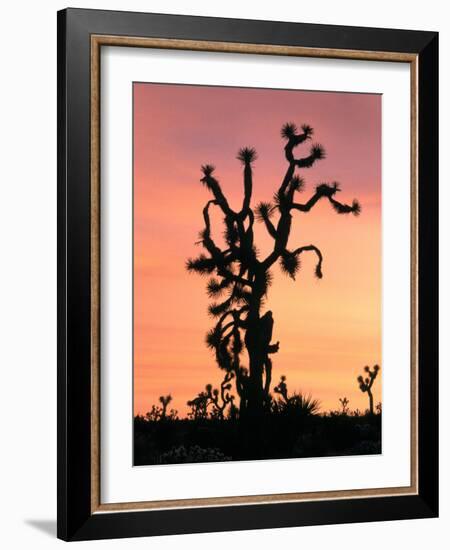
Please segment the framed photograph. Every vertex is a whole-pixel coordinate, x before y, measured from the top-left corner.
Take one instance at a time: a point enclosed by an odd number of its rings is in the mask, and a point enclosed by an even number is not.
[[[58,378],[58,537],[76,540],[433,517],[438,515],[438,288],[437,284],[438,116],[438,34],[433,32],[349,27],[74,9],[58,12]]]

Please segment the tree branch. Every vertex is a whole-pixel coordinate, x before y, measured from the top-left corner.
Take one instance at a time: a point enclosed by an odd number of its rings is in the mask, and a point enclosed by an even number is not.
[[[307,202],[303,204],[297,203],[292,203],[291,208],[294,209],[304,212],[309,212],[314,205],[324,196],[316,192]]]
[[[299,134],[297,126],[293,123],[287,123],[282,126],[281,136],[288,141],[285,147],[285,153],[286,159],[290,164],[295,160],[293,154],[293,149],[311,137],[313,133],[313,129],[307,125],[302,125],[303,133]]]
[[[217,273],[221,276],[229,280],[239,283],[243,285],[252,286],[252,283],[248,280],[241,276],[235,274],[226,266],[233,262],[236,257],[232,254],[226,255],[226,251],[223,251],[216,245],[211,236],[211,226],[210,222],[209,209],[211,205],[216,205],[218,204],[217,200],[209,200],[203,210],[203,215],[205,223],[205,228],[202,235],[202,242],[205,248],[207,249],[216,265]],[[235,248],[239,251],[238,247]]]
[[[252,169],[251,164],[256,160],[257,156],[256,150],[253,148],[246,147],[239,150],[237,157],[244,165],[244,196],[242,209],[239,215],[242,216],[246,216],[248,210],[249,210],[252,193],[253,184],[252,181]]]
[[[315,270],[315,274],[318,278],[322,278],[323,274],[322,273],[322,267],[323,257],[321,252],[316,246],[312,245],[308,245],[306,246],[300,247],[293,251],[293,254],[297,256],[301,255],[302,253],[307,251],[311,251],[315,252],[318,258],[318,261]]]
[[[294,175],[295,167],[311,167],[315,161],[325,157],[324,149],[319,145],[312,145],[310,156],[302,159],[295,159],[293,152],[294,148],[312,137],[313,131],[312,127],[305,124],[301,126],[303,133],[298,133],[298,127],[293,123],[287,123],[283,125],[281,132],[281,136],[288,141],[284,149],[287,162],[288,161],[289,165],[278,192],[280,196],[283,196],[291,180]]]
[[[266,202],[262,202],[257,205],[256,209],[257,215],[257,219],[264,222],[266,228],[269,234],[273,239],[277,239],[277,231],[270,218],[273,212],[273,207],[271,203]]]
[[[211,165],[203,165],[202,170],[204,177],[200,181],[205,184],[208,189],[212,192],[218,205],[220,206],[225,215],[231,216],[235,216],[236,214],[230,207],[227,200],[224,195],[221,189],[219,182],[212,175],[215,169],[215,167]]]
[[[291,208],[297,210],[304,212],[309,212],[314,205],[323,197],[327,198],[334,209],[337,213],[342,214],[352,213],[355,215],[359,215],[361,211],[361,206],[357,200],[354,199],[351,206],[337,201],[334,197],[335,194],[340,191],[338,183],[334,182],[332,185],[324,183],[317,186],[315,194],[304,204],[296,203],[291,203]]]
[[[303,168],[311,168],[316,161],[325,158],[325,152],[323,147],[319,144],[316,144],[311,147],[310,156],[298,159],[294,159],[294,163],[296,167]]]
[[[270,236],[274,239],[278,238],[277,237],[277,232],[274,225],[273,225],[271,221],[268,217],[264,217],[261,219],[263,219],[265,226]]]

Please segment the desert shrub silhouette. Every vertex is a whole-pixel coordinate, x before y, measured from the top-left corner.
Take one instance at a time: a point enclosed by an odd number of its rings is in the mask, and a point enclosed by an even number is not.
[[[154,405],[146,416],[136,416],[134,420],[134,461],[135,465],[236,460],[245,460],[259,458],[282,458],[369,454],[381,453],[381,403],[376,407],[377,414],[371,414],[368,408],[365,414],[358,410],[350,411],[348,398],[340,398],[342,410],[321,411],[319,401],[299,392],[289,392],[286,376],[281,376],[271,395],[270,410],[266,411],[263,431],[258,434],[259,442],[256,446],[246,426],[242,427],[239,412],[229,394],[232,377],[228,374],[221,383],[221,390],[215,389],[209,384],[190,403],[191,413],[181,419],[170,410],[162,421],[162,408]],[[225,398],[220,398],[222,390]]]
[[[272,411],[276,413],[296,415],[299,416],[317,414],[320,410],[320,401],[317,399],[313,399],[311,395],[305,395],[300,392],[295,392],[289,395],[286,380],[287,380],[286,376],[282,375],[277,386],[274,387],[274,392],[282,397],[277,400],[273,400],[272,407]]]

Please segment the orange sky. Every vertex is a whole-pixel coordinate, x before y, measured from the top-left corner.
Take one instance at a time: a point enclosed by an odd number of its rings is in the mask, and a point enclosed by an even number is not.
[[[270,201],[286,169],[280,129],[284,122],[307,123],[314,127],[314,140],[324,145],[328,156],[302,172],[307,184],[297,202],[304,202],[313,194],[315,185],[323,181],[339,181],[343,190],[336,198],[345,203],[357,197],[363,206],[361,216],[337,215],[326,200],[320,201],[309,214],[294,212],[290,248],[311,244],[318,246],[324,255],[323,280],[314,278],[314,255],[302,254],[302,269],[295,282],[274,268],[274,282],[269,292],[267,308],[272,310],[275,320],[273,341],[280,340],[280,352],[273,356],[273,382],[277,382],[281,374],[287,375],[288,389],[309,392],[322,401],[322,410],[338,408],[338,397],[348,396],[351,408],[365,409],[368,404],[367,395],[360,392],[356,380],[365,365],[381,364],[381,95],[134,83],[134,413],[145,414],[162,394],[172,393],[174,406],[183,416],[187,410],[186,401],[203,389],[206,383],[219,384],[223,374],[216,366],[212,352],[204,345],[204,336],[214,323],[207,313],[206,278],[185,272],[185,260],[203,251],[196,243],[202,224],[202,208],[211,195],[200,182],[200,164],[209,163],[216,165],[216,175],[233,207],[242,201],[242,166],[236,159],[237,150],[244,145],[257,148],[258,159],[254,165],[253,206],[261,200]],[[267,253],[272,242],[261,224],[255,224],[256,243],[262,254]],[[223,230],[219,216],[213,216],[216,241]],[[374,384],[375,403],[381,400],[381,376]],[[307,146],[296,149],[296,156],[307,156]]]

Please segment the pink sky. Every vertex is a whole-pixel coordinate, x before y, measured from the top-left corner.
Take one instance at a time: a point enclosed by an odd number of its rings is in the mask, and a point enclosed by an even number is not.
[[[174,398],[172,405],[184,415],[187,401],[203,389],[206,383],[218,384],[222,376],[204,342],[204,335],[214,322],[207,314],[206,278],[185,272],[185,260],[203,251],[195,243],[202,225],[202,209],[211,194],[200,182],[200,164],[213,163],[224,191],[233,206],[242,200],[242,167],[235,157],[241,146],[255,146],[259,155],[254,167],[253,205],[262,200],[270,200],[286,170],[280,128],[284,122],[307,123],[314,127],[313,141],[323,144],[328,156],[300,174],[306,179],[305,190],[297,199],[304,203],[313,193],[317,183],[339,181],[342,188],[337,200],[349,202],[358,197],[363,209],[360,217],[337,215],[326,201],[319,202],[309,214],[295,213],[290,240],[291,248],[314,243],[324,254],[324,278],[320,281],[314,278],[314,258],[303,255],[301,272],[295,282],[282,275],[277,266],[267,303],[274,316],[274,340],[280,340],[280,352],[274,356],[273,379],[275,383],[285,373],[290,390],[309,392],[321,400],[324,410],[338,407],[338,397],[348,396],[351,408],[367,408],[367,396],[358,389],[356,379],[366,364],[381,363],[381,101],[380,95],[152,84],[134,84],[134,341],[135,413],[146,413],[161,395],[171,393]],[[256,243],[262,254],[268,252],[271,241],[259,223],[255,231]],[[223,231],[220,216],[214,215],[213,222],[216,239]],[[374,385],[375,402],[381,399],[381,378]],[[295,151],[307,156],[307,147]]]

